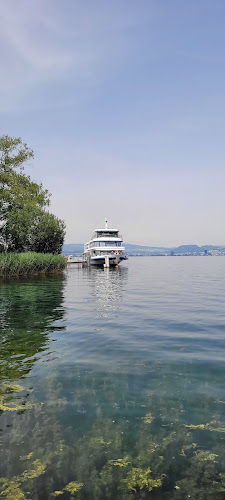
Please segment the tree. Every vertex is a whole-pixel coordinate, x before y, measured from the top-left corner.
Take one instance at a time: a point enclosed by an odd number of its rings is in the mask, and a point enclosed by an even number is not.
[[[49,252],[56,253],[60,253],[62,247],[65,231],[65,226],[64,222],[53,215],[44,210],[50,205],[50,193],[43,188],[42,184],[32,181],[30,177],[24,173],[24,164],[29,160],[33,158],[33,151],[19,138],[13,138],[6,135],[0,137],[0,250],[19,252],[31,250],[43,253]]]
[[[56,217],[52,214],[47,212],[40,211],[40,216],[37,218],[33,243],[33,247],[34,251],[42,253],[51,253],[56,254],[60,253],[62,248],[64,237],[65,230],[65,226],[64,222]]]

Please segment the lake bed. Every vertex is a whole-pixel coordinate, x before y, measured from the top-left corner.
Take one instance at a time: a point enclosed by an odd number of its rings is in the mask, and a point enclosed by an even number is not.
[[[225,288],[225,260],[221,257],[133,257],[116,269],[69,267],[62,276],[16,279],[1,282],[1,358],[0,473],[3,498],[26,498],[43,500],[55,497],[85,499],[130,499],[134,498],[175,499],[223,499],[225,492]]]

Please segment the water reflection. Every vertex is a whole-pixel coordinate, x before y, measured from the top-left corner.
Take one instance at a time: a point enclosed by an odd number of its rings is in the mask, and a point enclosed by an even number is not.
[[[5,478],[2,482],[2,498],[26,498],[20,487],[21,481],[33,488],[32,498],[39,498],[39,493],[35,492],[34,478],[42,474],[44,469],[43,464],[51,459],[46,455],[53,456],[58,453],[61,436],[56,415],[47,414],[36,394],[36,379],[31,375],[32,369],[40,358],[53,351],[50,340],[50,335],[54,324],[54,330],[66,328],[61,324],[64,318],[63,293],[65,282],[65,276],[56,276],[58,277],[20,280],[11,280],[1,285],[1,310],[0,323],[1,329],[0,358],[0,430],[1,434],[0,453],[0,475]],[[57,381],[54,385],[55,397],[57,397]],[[30,467],[31,471],[26,476],[25,471]],[[48,378],[53,379],[53,374]],[[43,498],[49,497],[44,494]]]
[[[0,320],[1,339],[0,350],[0,374],[1,378],[5,376],[9,379],[15,379],[29,372],[32,367],[37,355],[47,348],[48,338],[48,334],[55,322],[62,319],[64,315],[64,310],[62,306],[63,296],[63,289],[65,280],[63,276],[51,278],[38,278],[24,281],[12,280],[1,285],[1,297]]]
[[[102,271],[102,269],[90,269],[89,277],[90,283],[91,293],[97,300],[97,308],[100,317],[109,318],[113,317],[121,306],[123,299],[123,294],[126,283],[128,276],[128,269],[122,267],[115,269],[111,269],[107,268]]]

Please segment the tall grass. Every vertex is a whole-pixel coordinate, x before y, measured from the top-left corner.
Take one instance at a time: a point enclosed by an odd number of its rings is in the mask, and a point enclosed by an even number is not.
[[[62,270],[66,265],[66,261],[64,257],[60,255],[47,254],[43,254],[32,252],[28,252],[24,253],[0,253],[0,276],[13,276],[44,273],[55,272]]]

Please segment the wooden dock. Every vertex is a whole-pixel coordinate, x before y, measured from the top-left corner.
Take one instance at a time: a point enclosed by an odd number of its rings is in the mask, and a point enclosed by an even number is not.
[[[66,259],[67,265],[74,264],[81,265],[83,267],[88,265],[88,261],[83,259],[82,257],[74,257],[69,255],[65,257]]]

